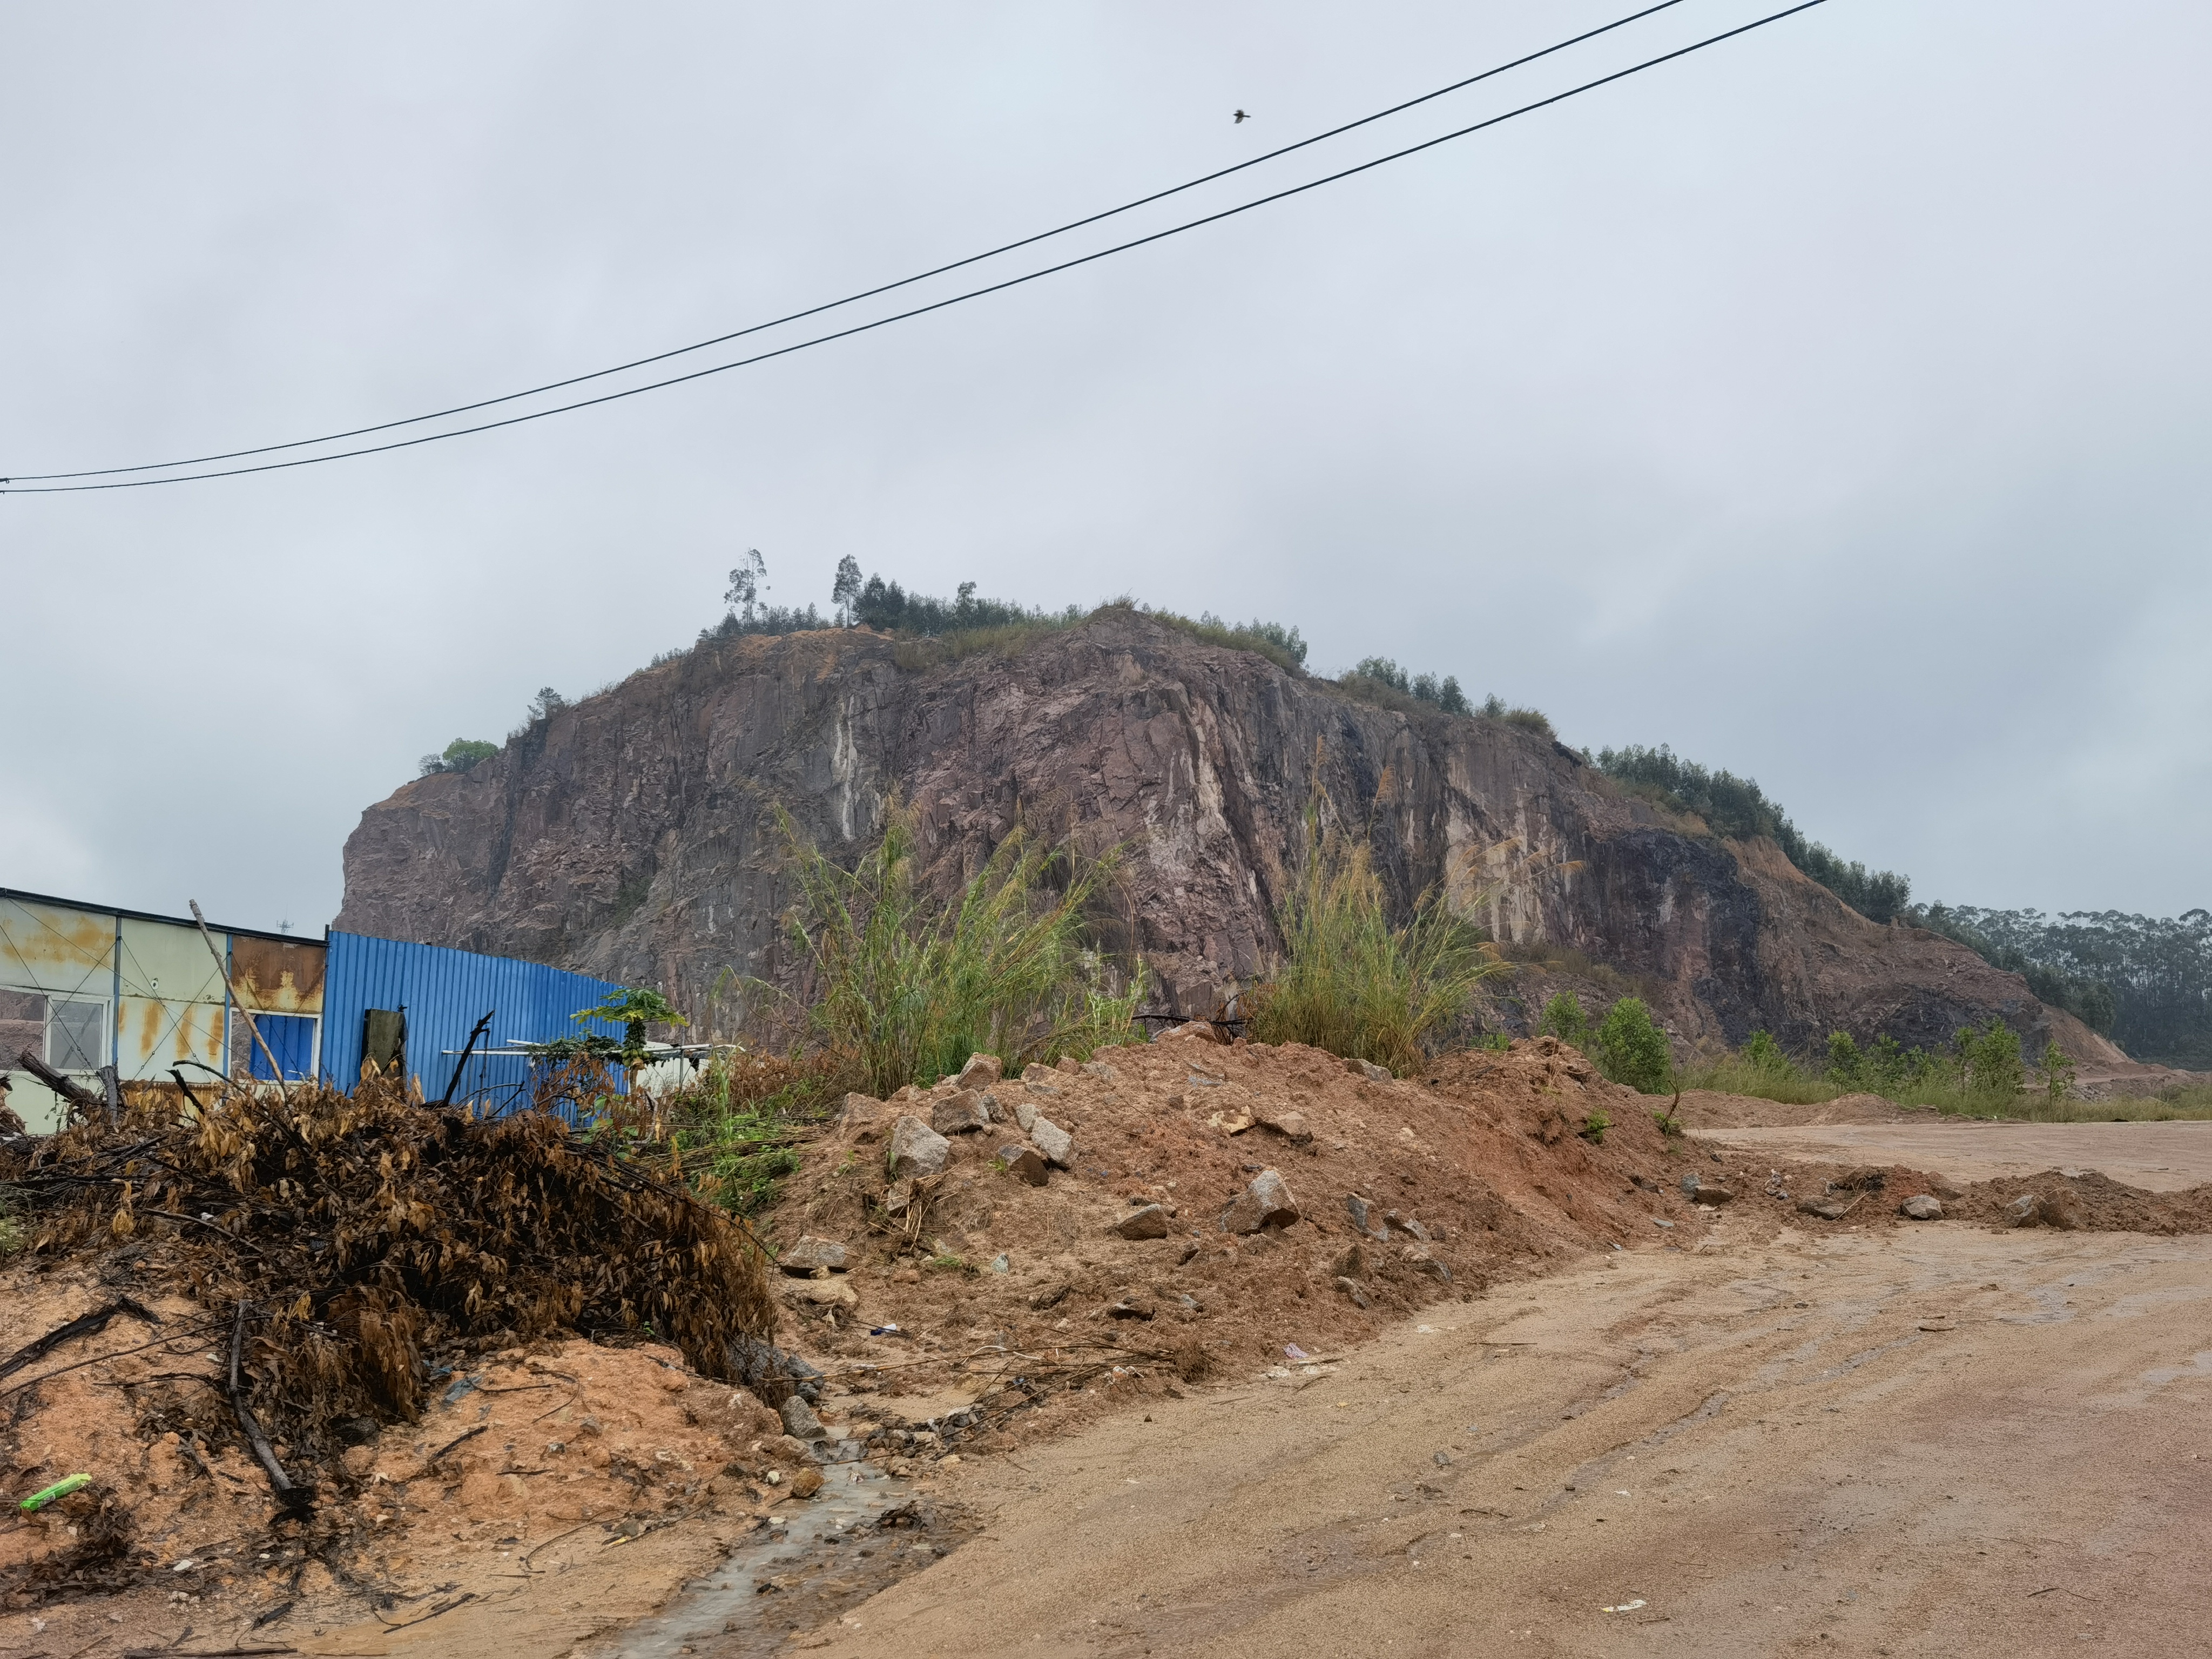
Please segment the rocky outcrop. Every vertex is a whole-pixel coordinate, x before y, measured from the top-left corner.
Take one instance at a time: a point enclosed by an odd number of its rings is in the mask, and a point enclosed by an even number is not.
[[[1870,923],[1801,874],[1771,844],[1723,842],[1617,790],[1570,749],[1504,720],[1380,708],[1250,653],[1205,642],[1140,615],[1119,611],[1034,640],[1017,653],[915,665],[914,647],[860,630],[710,642],[543,720],[471,772],[418,779],[368,811],[346,846],[343,928],[526,957],[660,988],[705,1028],[731,1030],[744,1015],[748,981],[788,980],[789,834],[849,861],[877,831],[894,799],[914,805],[933,879],[949,890],[1018,823],[1124,854],[1111,912],[1099,920],[1115,951],[1141,955],[1159,983],[1153,1005],[1201,1013],[1262,972],[1278,941],[1273,921],[1310,808],[1366,832],[1396,902],[1438,885],[1518,956],[1569,951],[1636,978],[1684,1041],[1741,1041],[1757,1027],[1802,1048],[1836,1028],[1930,1047],[1967,1022],[2004,1018],[2034,1053],[2054,1034],[2085,1063],[2118,1056],[2108,1043],[2041,1007],[2021,981],[1932,933]]]

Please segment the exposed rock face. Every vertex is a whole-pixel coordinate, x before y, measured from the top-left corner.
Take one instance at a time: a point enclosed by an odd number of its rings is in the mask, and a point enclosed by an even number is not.
[[[743,978],[785,979],[791,967],[779,920],[793,896],[777,808],[825,852],[849,862],[878,830],[894,796],[915,804],[933,879],[948,886],[979,863],[1017,822],[1125,851],[1112,942],[1141,953],[1161,985],[1151,1006],[1200,1014],[1260,974],[1278,941],[1273,919],[1317,789],[1328,814],[1370,824],[1377,865],[1400,903],[1437,884],[1509,945],[1571,949],[1646,981],[1678,1038],[1740,1042],[1759,1027],[1794,1048],[1814,1047],[1833,1028],[1929,1048],[1968,1023],[2004,1018],[2034,1053],[2053,1035],[2085,1064],[2124,1057],[1966,950],[1922,930],[1870,924],[1794,869],[1771,844],[1723,842],[1621,793],[1563,745],[1500,720],[1379,709],[1250,653],[1204,643],[1139,616],[1112,612],[1005,658],[988,654],[927,670],[902,669],[894,641],[860,630],[711,643],[559,713],[466,774],[421,778],[368,811],[347,845],[342,928],[526,957],[662,989],[705,1030],[732,1029]]]

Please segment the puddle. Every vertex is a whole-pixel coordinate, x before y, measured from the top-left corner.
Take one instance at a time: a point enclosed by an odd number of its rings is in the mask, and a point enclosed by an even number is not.
[[[810,1627],[937,1559],[946,1547],[929,1541],[933,1528],[915,1502],[915,1487],[861,1461],[825,1464],[823,1487],[812,1500],[791,1499],[779,1513],[782,1524],[750,1535],[719,1567],[702,1575],[670,1601],[659,1613],[638,1622],[615,1640],[591,1644],[592,1659],[676,1659],[680,1654],[727,1658],[781,1648],[794,1626]]]

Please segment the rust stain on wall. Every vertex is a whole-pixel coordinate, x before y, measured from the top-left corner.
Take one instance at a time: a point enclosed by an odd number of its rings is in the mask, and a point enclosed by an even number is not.
[[[255,1012],[319,1013],[322,1006],[325,950],[321,941],[283,941],[232,936],[232,975],[239,996]]]

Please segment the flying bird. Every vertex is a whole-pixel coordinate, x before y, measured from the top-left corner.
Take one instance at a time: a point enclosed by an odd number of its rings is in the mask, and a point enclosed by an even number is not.
[[[1233,124],[1241,124],[1250,118],[1248,113],[1241,109],[1234,111]]]

